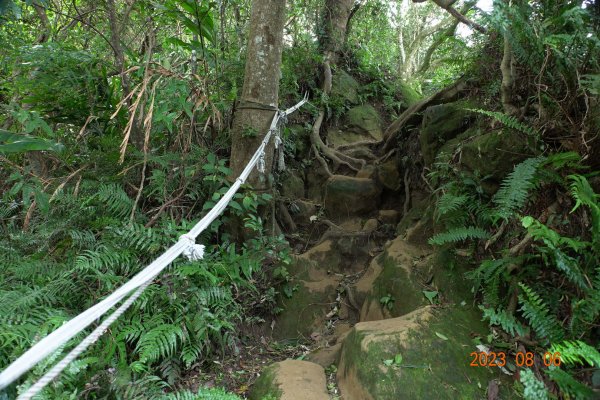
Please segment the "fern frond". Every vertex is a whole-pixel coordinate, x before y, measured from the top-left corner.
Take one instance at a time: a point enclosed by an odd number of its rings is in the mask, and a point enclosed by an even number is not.
[[[508,333],[512,336],[524,336],[528,333],[528,329],[515,319],[514,315],[503,309],[499,307],[497,310],[490,308],[482,308],[483,312],[483,318],[488,319],[491,325],[500,325],[504,331]]]
[[[453,228],[445,232],[434,235],[433,237],[429,239],[429,244],[441,246],[441,245],[460,242],[469,239],[487,239],[491,236],[489,234],[486,230],[476,227],[471,226],[469,227],[463,227]]]
[[[555,342],[560,340],[564,337],[564,333],[559,322],[538,294],[532,289],[522,283],[518,283],[523,293],[519,295],[519,300],[524,317],[528,320],[531,326],[539,337],[546,342]]]
[[[571,211],[572,213],[582,205],[588,206],[592,214],[592,233],[596,241],[600,241],[600,195],[596,194],[587,179],[581,175],[569,175],[571,194],[576,201],[576,203]]]
[[[538,132],[529,126],[522,123],[512,116],[510,116],[500,112],[491,111],[479,109],[466,109],[469,111],[481,114],[493,118],[508,127],[516,130],[531,136],[537,136]]]
[[[494,196],[492,200],[496,204],[496,208],[495,212],[498,217],[504,219],[509,219],[515,212],[526,204],[529,191],[535,184],[535,175],[539,165],[543,162],[544,158],[539,157],[537,158],[530,158],[515,166],[514,169],[502,183],[500,188]]]
[[[133,206],[133,201],[119,185],[113,184],[102,184],[98,190],[97,195],[96,195],[98,199],[109,213],[116,218],[123,218],[129,215]]]
[[[590,388],[580,382],[567,372],[557,367],[552,366],[547,370],[545,372],[551,380],[555,382],[563,394],[567,395],[569,399],[583,400],[588,399],[594,399],[594,391]]]
[[[140,362],[147,364],[154,362],[163,357],[171,357],[184,339],[185,335],[181,327],[173,324],[163,324],[143,333],[140,337],[136,347],[136,352],[139,354]]]
[[[443,216],[459,209],[469,200],[469,197],[465,195],[455,195],[449,192],[446,192],[439,198],[436,205],[437,217],[437,221]]]
[[[561,361],[566,364],[571,365],[579,364],[581,365],[588,364],[596,368],[600,367],[600,352],[593,347],[581,341],[564,341],[564,342],[552,344],[550,352],[554,353],[556,352],[560,353]]]

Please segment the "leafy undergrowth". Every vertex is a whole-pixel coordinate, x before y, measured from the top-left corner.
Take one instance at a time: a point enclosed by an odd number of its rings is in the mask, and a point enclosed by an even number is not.
[[[469,177],[460,173],[440,186],[436,212],[439,223],[446,225],[447,230],[432,237],[430,242],[437,245],[468,246],[468,252],[481,261],[479,265],[467,274],[480,298],[480,307],[491,328],[490,335],[484,339],[497,350],[510,353],[514,361],[517,352],[530,352],[536,355],[533,363],[521,367],[531,367],[535,374],[522,372],[521,378],[527,398],[539,398],[560,393],[568,398],[592,398],[592,376],[600,365],[596,327],[600,312],[600,270],[597,262],[600,258],[600,196],[592,189],[589,179],[597,179],[597,173],[587,174],[576,153],[557,153],[546,157],[530,158],[517,165],[502,183],[499,189],[491,198]],[[546,354],[559,355],[559,369]],[[514,363],[508,362],[509,369],[516,371]],[[529,397],[534,391],[543,397]],[[465,227],[475,222],[476,227]]]

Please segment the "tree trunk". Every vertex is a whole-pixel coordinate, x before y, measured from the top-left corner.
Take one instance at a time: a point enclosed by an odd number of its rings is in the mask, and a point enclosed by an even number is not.
[[[347,26],[355,3],[354,0],[326,0],[323,17],[322,33],[319,37],[319,43],[327,61],[334,65],[337,61],[337,57],[343,46],[347,32]]]
[[[283,30],[285,19],[285,0],[253,0],[244,81],[241,98],[234,119],[232,129],[232,143],[231,166],[234,176],[238,176],[246,165],[260,144],[269,128],[271,122],[277,108],[281,61],[283,44]],[[261,182],[258,172],[254,171],[250,176],[249,183],[261,191],[269,186],[266,180]],[[273,157],[273,142],[267,147],[265,156],[266,176],[270,174]]]

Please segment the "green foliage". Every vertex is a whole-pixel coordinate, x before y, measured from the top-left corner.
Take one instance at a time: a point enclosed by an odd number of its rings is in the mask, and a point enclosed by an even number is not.
[[[519,297],[519,301],[521,304],[521,310],[524,316],[540,338],[546,342],[555,342],[560,340],[564,337],[564,333],[561,328],[562,327],[540,295],[523,283],[518,284],[523,292]]]
[[[524,369],[520,371],[520,380],[524,387],[524,391],[523,395],[525,400],[548,400],[549,396],[543,382],[537,379],[534,373],[531,369]]]
[[[493,118],[508,127],[534,137],[539,133],[529,126],[522,123],[513,116],[507,115],[503,113],[499,112],[479,109],[466,109],[466,110],[488,116]]]
[[[172,393],[167,394],[157,398],[157,400],[239,400],[240,398],[233,394],[228,393],[222,389],[209,389],[200,389],[197,394],[189,391],[180,391]]]
[[[561,361],[567,365],[580,364],[582,365],[586,363],[594,367],[600,367],[600,354],[597,349],[579,340],[577,341],[566,341],[553,344],[550,351],[554,353],[556,352],[560,353]]]
[[[501,326],[503,330],[507,332],[513,336],[525,336],[528,331],[526,327],[518,321],[514,315],[500,308],[496,310],[491,308],[487,308],[481,307],[483,314],[483,318],[490,321],[489,322],[490,325],[497,325]]]
[[[464,227],[454,228],[446,232],[440,233],[433,236],[429,241],[430,244],[440,246],[445,244],[461,242],[470,239],[485,239],[489,238],[489,234],[486,230],[472,226],[468,227]]]
[[[544,160],[543,158],[530,158],[517,165],[514,169],[502,183],[500,188],[493,198],[493,201],[496,205],[495,214],[500,218],[507,219],[514,215],[515,212],[523,207],[527,201],[529,192],[536,183],[535,178],[538,168]]]
[[[0,153],[21,153],[29,151],[40,151],[44,150],[49,151],[62,151],[62,145],[45,139],[28,135],[13,134],[13,133],[6,131],[0,130]]]

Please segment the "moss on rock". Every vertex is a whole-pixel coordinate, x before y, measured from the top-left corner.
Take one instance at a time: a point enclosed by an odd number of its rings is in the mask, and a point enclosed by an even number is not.
[[[499,371],[489,368],[474,368],[469,366],[470,361],[469,353],[476,350],[471,335],[475,333],[482,334],[486,332],[486,327],[480,320],[479,315],[470,308],[458,306],[440,310],[424,307],[402,317],[378,321],[362,322],[356,325],[344,341],[338,371],[338,383],[345,400],[372,399],[376,400],[399,399],[463,399],[468,400],[485,398],[485,391],[490,380],[500,378]],[[385,365],[384,360],[394,359],[397,355],[403,356],[400,365]],[[502,398],[506,398],[508,390],[504,388]]]

